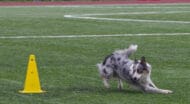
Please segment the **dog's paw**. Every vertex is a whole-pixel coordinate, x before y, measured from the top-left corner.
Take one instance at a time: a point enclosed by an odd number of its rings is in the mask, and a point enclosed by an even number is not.
[[[123,89],[123,86],[118,86],[118,89],[121,90]]]
[[[110,85],[108,84],[104,84],[105,88],[108,89],[110,88]]]
[[[174,92],[170,90],[169,90],[163,90],[164,95],[165,94],[170,94]]]

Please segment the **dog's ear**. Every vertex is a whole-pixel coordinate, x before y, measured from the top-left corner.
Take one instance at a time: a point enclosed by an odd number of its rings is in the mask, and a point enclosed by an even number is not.
[[[141,58],[141,62],[146,62],[145,57],[143,55]]]
[[[134,64],[137,64],[138,62],[138,61],[135,57]]]
[[[142,59],[141,60],[140,64],[145,68],[147,67],[146,62],[146,60],[144,56],[140,58]]]

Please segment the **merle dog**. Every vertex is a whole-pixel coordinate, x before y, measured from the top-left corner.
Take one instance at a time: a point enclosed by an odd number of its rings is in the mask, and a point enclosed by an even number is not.
[[[103,80],[103,82],[106,88],[109,88],[109,81],[111,77],[115,77],[118,78],[118,88],[121,89],[123,88],[122,80],[125,81],[131,85],[135,88],[145,92],[152,93],[161,93],[165,94],[172,93],[172,91],[168,90],[161,89],[157,88],[150,78],[151,72],[151,66],[150,64],[146,62],[145,57],[142,57],[141,60],[133,60],[129,59],[129,56],[134,53],[137,49],[138,46],[136,45],[130,45],[129,48],[121,50],[118,50],[107,56],[102,63],[98,63],[97,65],[99,70],[99,72]]]

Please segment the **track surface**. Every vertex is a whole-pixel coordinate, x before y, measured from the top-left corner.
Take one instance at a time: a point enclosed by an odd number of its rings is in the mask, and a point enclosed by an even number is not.
[[[118,1],[90,1],[86,2],[82,1],[77,1],[73,2],[75,1],[67,2],[0,2],[0,6],[43,6],[56,5],[60,6],[58,5],[106,5],[121,4],[153,4],[168,3],[190,3],[190,0],[139,0],[129,1],[122,0]]]

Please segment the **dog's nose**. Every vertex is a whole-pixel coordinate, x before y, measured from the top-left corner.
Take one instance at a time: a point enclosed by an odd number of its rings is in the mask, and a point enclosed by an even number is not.
[[[133,78],[134,81],[138,81],[137,80],[136,76],[135,78]]]

